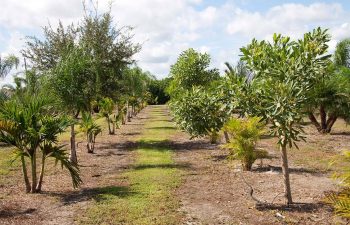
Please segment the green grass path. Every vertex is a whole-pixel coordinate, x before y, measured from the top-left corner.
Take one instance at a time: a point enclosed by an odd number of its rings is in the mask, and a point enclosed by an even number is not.
[[[137,156],[133,167],[122,175],[126,177],[129,183],[129,187],[109,187],[102,189],[102,193],[98,195],[95,201],[78,221],[81,224],[163,224],[178,224],[180,216],[178,211],[179,203],[174,194],[174,191],[181,181],[181,171],[176,165],[173,159],[174,152],[169,148],[168,141],[176,131],[173,123],[169,122],[169,117],[166,112],[166,106],[149,106],[148,111],[148,117],[145,121],[144,130],[138,139]]]

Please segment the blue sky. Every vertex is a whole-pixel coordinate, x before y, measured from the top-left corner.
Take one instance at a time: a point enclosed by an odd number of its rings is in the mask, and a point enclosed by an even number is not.
[[[159,78],[167,76],[171,65],[175,62],[178,55],[187,48],[192,47],[202,52],[208,52],[212,58],[212,66],[223,70],[225,61],[233,63],[239,59],[239,48],[249,43],[252,38],[269,39],[274,32],[281,33],[296,38],[318,26],[329,28],[333,39],[329,44],[331,53],[333,51],[337,41],[350,36],[350,5],[348,1],[327,1],[299,0],[283,1],[271,0],[267,1],[259,0],[141,0],[134,1],[125,0],[113,0],[112,14],[118,25],[130,25],[135,27],[135,42],[143,43],[143,50],[134,57],[143,69],[148,70]],[[42,28],[50,22],[52,26],[56,26],[59,19],[65,24],[76,23],[80,20],[83,14],[81,0],[2,0],[2,6],[0,16],[0,55],[18,54],[24,45],[24,37],[30,35],[42,36]],[[109,0],[98,0],[100,12],[107,10]],[[10,76],[0,83],[12,82]]]

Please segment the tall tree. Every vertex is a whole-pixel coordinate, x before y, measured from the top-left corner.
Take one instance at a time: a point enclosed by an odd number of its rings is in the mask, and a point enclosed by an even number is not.
[[[95,96],[95,91],[94,87],[95,77],[92,71],[90,56],[80,47],[76,47],[66,54],[62,56],[62,58],[50,74],[48,86],[52,88],[57,99],[62,108],[74,119],[76,119],[81,111],[89,111],[91,107],[90,104]],[[75,140],[75,121],[71,122],[71,147],[70,160],[77,165],[76,145]]]

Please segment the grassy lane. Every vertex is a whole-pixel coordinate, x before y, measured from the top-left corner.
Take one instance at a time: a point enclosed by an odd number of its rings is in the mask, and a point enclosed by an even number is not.
[[[110,187],[105,189],[96,199],[92,206],[88,208],[87,213],[78,221],[82,224],[179,224],[179,214],[178,210],[179,203],[174,194],[174,190],[180,183],[180,170],[173,161],[173,153],[169,147],[168,141],[176,131],[172,123],[168,121],[168,117],[165,106],[153,106],[148,109],[148,117],[145,121],[145,128],[138,141],[137,154],[137,158],[133,167],[123,175],[128,179],[129,187]]]

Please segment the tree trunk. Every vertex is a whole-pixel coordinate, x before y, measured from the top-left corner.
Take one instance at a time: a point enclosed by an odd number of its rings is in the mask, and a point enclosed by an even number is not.
[[[320,133],[322,129],[321,126],[312,112],[310,112],[308,116],[311,122],[316,128]]]
[[[285,195],[284,195],[287,201],[287,203],[288,205],[293,203],[292,201],[292,197],[290,183],[289,174],[288,161],[287,154],[286,143],[282,143],[280,146],[281,155],[282,165],[282,171],[284,179],[284,185]]]
[[[112,133],[110,124],[110,120],[109,116],[106,117],[108,125],[109,135],[113,134]]]
[[[131,122],[130,112],[129,108],[129,104],[127,100],[127,114],[126,112],[127,116],[127,121],[130,122]]]
[[[24,178],[25,185],[26,189],[26,193],[29,193],[31,189],[30,181],[29,180],[27,170],[25,159],[24,155],[21,155],[22,169],[23,174]]]
[[[35,151],[34,149],[33,154],[31,157],[31,166],[32,178],[32,182],[31,191],[32,193],[36,193],[37,178],[36,169],[36,149]]]
[[[227,131],[224,131],[224,135],[226,143],[229,143],[230,141],[229,135],[228,135]]]
[[[42,161],[41,170],[39,179],[38,183],[36,187],[36,192],[41,192],[43,179],[44,175],[45,165],[45,155],[43,152]]]
[[[73,124],[71,124],[71,136],[70,140],[71,144],[70,155],[70,162],[76,165],[78,164],[77,159],[76,149],[75,138],[75,125]]]
[[[327,122],[326,130],[325,131],[326,133],[330,133],[334,124],[336,121],[338,117],[333,114],[331,114],[328,119]]]
[[[320,114],[321,126],[322,133],[324,133],[327,127],[327,114],[325,110],[323,105],[321,105],[319,110]]]
[[[88,153],[91,153],[91,155],[94,151],[91,144],[91,139],[92,139],[88,133],[87,138],[87,147]]]

